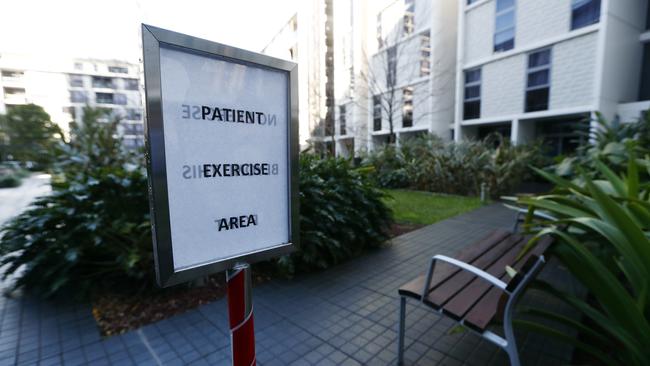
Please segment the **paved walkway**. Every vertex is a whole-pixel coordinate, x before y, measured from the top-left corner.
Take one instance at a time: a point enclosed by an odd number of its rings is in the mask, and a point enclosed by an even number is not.
[[[254,288],[254,303],[258,365],[377,365],[394,364],[396,359],[397,288],[424,270],[428,258],[435,253],[452,254],[481,237],[496,227],[510,227],[513,217],[512,213],[496,204],[421,229],[396,238],[390,246],[326,271],[297,278],[291,281],[273,281]],[[0,365],[84,365],[228,365],[230,351],[225,299],[122,335],[101,340],[88,306],[77,306],[48,304],[30,299],[1,298],[0,303]],[[507,357],[496,347],[470,332],[450,333],[455,324],[411,302],[407,309],[406,363],[422,365],[507,365]],[[571,349],[535,335],[520,335],[519,342],[525,365],[553,365],[567,363],[570,359]],[[554,268],[543,273],[549,280],[571,286],[562,269]],[[556,309],[559,305],[531,292],[522,299]]]
[[[50,180],[50,175],[41,173],[35,173],[24,179],[19,187],[11,188],[0,188],[0,226],[9,219],[21,213],[36,197],[45,195],[50,193],[51,189],[49,184]]]

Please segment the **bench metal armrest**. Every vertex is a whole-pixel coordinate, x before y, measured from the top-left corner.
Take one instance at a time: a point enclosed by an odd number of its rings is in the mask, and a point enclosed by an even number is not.
[[[511,205],[505,203],[504,206],[515,211],[516,212],[515,221],[512,231],[514,233],[518,232],[519,223],[524,216],[528,214],[528,209],[526,209]],[[549,214],[537,210],[533,211],[533,216],[541,219],[554,221],[558,219],[557,218]]]
[[[431,282],[436,260],[446,262],[469,272],[499,288],[502,290],[506,291],[507,284],[494,276],[476,267],[466,263],[444,255],[434,255],[431,260],[422,294],[422,300],[423,302],[429,289]]]

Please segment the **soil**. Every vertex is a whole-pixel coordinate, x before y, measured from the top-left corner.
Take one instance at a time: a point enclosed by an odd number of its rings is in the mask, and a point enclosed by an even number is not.
[[[206,277],[201,285],[193,284],[180,285],[170,288],[156,291],[137,294],[109,293],[96,296],[92,303],[92,313],[98,325],[101,335],[105,337],[123,333],[130,330],[165,319],[219,299],[225,296],[226,290],[224,273]],[[253,281],[254,285],[267,281],[270,278],[253,273]]]
[[[410,223],[393,223],[390,228],[389,230],[389,234],[390,238],[393,238],[398,236],[418,229],[422,227],[427,226],[426,225]]]
[[[223,274],[217,274],[206,278],[202,284],[181,285],[153,292],[144,292],[139,294],[107,293],[96,296],[92,302],[92,313],[98,325],[101,335],[106,337],[123,333],[130,330],[168,318],[222,298],[226,292],[225,278]],[[417,229],[426,225],[406,223],[394,223],[389,230],[389,236],[392,238]],[[270,277],[253,272],[253,279],[254,285],[268,281]]]

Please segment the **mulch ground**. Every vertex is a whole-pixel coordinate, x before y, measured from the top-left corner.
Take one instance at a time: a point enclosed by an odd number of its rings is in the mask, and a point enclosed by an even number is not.
[[[101,335],[106,337],[123,333],[130,330],[165,319],[219,299],[226,295],[225,277],[222,273],[206,278],[202,285],[181,285],[151,293],[134,294],[109,293],[96,296],[92,304],[92,312],[100,330]],[[421,228],[425,225],[405,223],[394,223],[389,230],[390,238]],[[253,273],[253,279],[254,285],[269,281],[269,277]]]

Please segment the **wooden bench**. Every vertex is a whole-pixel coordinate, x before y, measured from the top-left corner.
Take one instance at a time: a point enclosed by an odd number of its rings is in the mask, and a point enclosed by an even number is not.
[[[427,272],[401,287],[398,291],[400,297],[398,351],[398,364],[403,364],[405,309],[407,298],[415,299],[439,313],[449,317],[505,350],[510,358],[511,365],[520,365],[516,344],[512,327],[512,318],[514,305],[526,286],[538,273],[545,263],[544,254],[554,240],[550,237],[545,237],[531,250],[522,257],[517,258],[530,238],[516,232],[522,212],[519,212],[512,232],[505,230],[495,230],[484,238],[462,250],[453,258],[442,255],[433,255]],[[488,326],[496,319],[503,319],[503,325],[505,338],[489,330]],[[513,278],[506,273],[506,265],[518,271]]]

